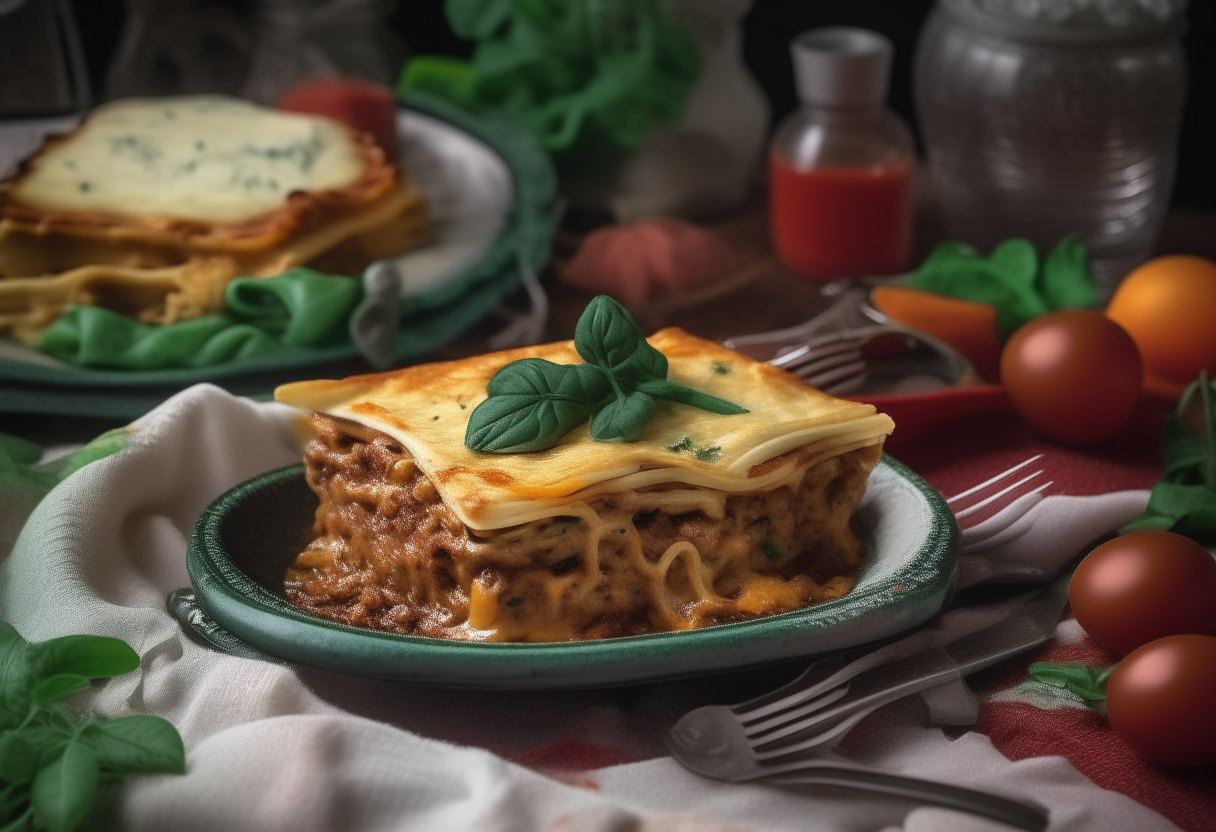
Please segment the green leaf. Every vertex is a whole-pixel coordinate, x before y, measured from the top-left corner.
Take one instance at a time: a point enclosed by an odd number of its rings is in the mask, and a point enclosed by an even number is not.
[[[28,713],[32,703],[32,691],[37,679],[31,653],[31,647],[9,623],[0,620],[0,731],[19,725]]]
[[[521,452],[542,450],[553,446],[570,430],[592,418],[591,437],[598,441],[634,441],[657,408],[656,396],[724,415],[747,413],[746,409],[727,401],[666,380],[667,358],[647,342],[636,320],[620,303],[606,296],[598,296],[589,304],[576,325],[575,348],[588,363],[579,365],[560,365],[534,358],[512,362],[496,372],[487,385],[487,398],[473,410],[466,428],[465,443],[470,449],[486,452]]]
[[[1030,676],[1040,682],[1056,687],[1069,690],[1091,703],[1106,699],[1105,685],[1115,666],[1103,667],[1093,667],[1081,662],[1072,662],[1061,664],[1042,662],[1031,663],[1029,670]]]
[[[471,109],[475,107],[476,91],[476,76],[468,61],[449,56],[431,55],[420,55],[409,60],[403,67],[398,86],[401,91],[420,91],[447,99]]]
[[[463,39],[482,40],[492,37],[500,31],[516,13],[513,0],[445,0],[445,13],[454,33]]]
[[[1022,238],[1012,238],[1001,243],[990,254],[990,263],[1003,279],[1028,286],[1033,286],[1038,270],[1038,255],[1032,243]]]
[[[651,396],[639,390],[616,399],[599,411],[592,420],[590,431],[593,438],[598,441],[606,441],[627,442],[636,440],[657,408],[658,402]]]
[[[1071,308],[1093,308],[1099,305],[1097,286],[1090,267],[1087,249],[1075,234],[1067,236],[1059,242],[1045,260],[1038,284],[1038,291],[1050,309],[1055,310]]]
[[[950,241],[940,244],[904,282],[908,286],[929,292],[990,305],[996,308],[998,328],[1002,337],[1007,338],[1012,332],[1032,318],[1050,311],[1051,307],[1038,290],[1038,256],[1030,242],[1019,237],[1002,242],[987,259],[966,244]]]
[[[473,450],[498,453],[534,451],[552,447],[569,431],[590,419],[596,407],[611,395],[609,383],[603,372],[590,365],[560,365],[540,359],[525,359],[507,365],[494,374],[487,386],[488,397],[473,410],[466,428],[465,445]]]
[[[31,790],[31,802],[36,820],[51,832],[70,832],[76,828],[88,812],[96,792],[99,778],[98,760],[92,749],[79,742],[67,743],[62,753],[38,772],[34,779]]]
[[[32,701],[35,706],[43,707],[57,700],[89,688],[90,684],[90,679],[80,675],[72,674],[57,674],[39,681],[34,687],[32,693]]]
[[[116,453],[125,447],[130,437],[130,432],[128,428],[122,427],[107,431],[92,440],[83,447],[78,449],[56,464],[55,471],[59,479],[63,479],[88,464]]]
[[[124,642],[115,638],[87,635],[72,635],[33,644],[32,648],[40,677],[62,674],[74,674],[90,679],[106,678],[130,672],[139,667],[139,656]]]
[[[1208,547],[1216,546],[1216,402],[1216,382],[1209,382],[1204,373],[1201,378],[1187,387],[1174,410],[1166,419],[1162,427],[1161,444],[1164,472],[1162,478],[1153,488],[1145,511],[1122,530],[1163,529],[1187,536]]]
[[[665,379],[667,374],[667,361],[665,356],[648,344],[636,319],[615,299],[601,294],[591,301],[577,321],[575,333],[575,347],[584,360],[609,373],[626,393],[631,392],[639,381],[654,379]]]
[[[34,442],[11,434],[0,432],[0,455],[6,456],[16,463],[24,465],[32,465],[38,462],[42,454],[41,446]]]
[[[664,381],[644,381],[638,385],[637,389],[654,397],[687,405],[721,415],[736,415],[748,413],[747,409],[726,400],[672,382]]]
[[[42,724],[32,724],[19,729],[11,729],[0,734],[0,780],[12,783],[27,783],[32,781],[38,770],[45,750],[57,741],[62,739],[62,735],[53,728]]]
[[[98,720],[90,722],[82,733],[82,741],[93,750],[101,768],[109,772],[121,774],[141,772],[162,772],[185,773],[185,754],[182,739],[172,724],[161,718],[149,715],[134,715],[114,720]]]

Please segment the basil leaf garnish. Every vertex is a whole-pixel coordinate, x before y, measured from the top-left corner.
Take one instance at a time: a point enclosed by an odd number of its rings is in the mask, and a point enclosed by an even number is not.
[[[576,326],[575,347],[584,360],[605,370],[623,387],[630,381],[666,378],[668,367],[666,356],[648,344],[635,318],[618,302],[607,296],[596,296],[584,310]]]
[[[564,434],[590,419],[596,408],[611,396],[610,384],[604,373],[592,365],[560,365],[540,359],[530,358],[508,364],[493,375],[487,386],[488,398],[473,410],[466,429],[465,445],[474,450],[493,452],[526,452],[552,447]]]
[[[560,365],[533,357],[510,363],[496,373],[487,385],[487,398],[472,411],[465,435],[465,445],[475,451],[507,453],[542,450],[554,446],[567,432],[591,419],[590,436],[597,441],[636,441],[662,399],[724,415],[734,415],[749,412],[738,405],[667,380],[668,364],[666,357],[647,342],[637,321],[621,304],[608,296],[598,296],[586,307],[576,326],[574,345],[586,364]]]
[[[611,441],[626,442],[636,440],[642,430],[657,408],[658,404],[654,397],[640,391],[635,391],[628,395],[614,400],[598,412],[593,419],[590,428],[592,438],[598,441]]]
[[[637,389],[656,397],[691,406],[721,415],[735,415],[747,413],[746,409],[726,400],[664,380],[660,381],[645,381],[639,384]]]

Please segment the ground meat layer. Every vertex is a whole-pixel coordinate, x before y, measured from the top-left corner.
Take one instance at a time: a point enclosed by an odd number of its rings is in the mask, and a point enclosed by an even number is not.
[[[343,623],[404,634],[454,639],[513,641],[579,640],[694,628],[782,612],[838,597],[851,589],[863,550],[849,522],[881,451],[879,445],[852,451],[809,468],[798,483],[763,492],[726,495],[708,492],[709,510],[690,510],[676,492],[698,491],[685,485],[601,497],[569,507],[569,514],[490,533],[471,530],[443,503],[432,481],[417,467],[409,453],[391,437],[349,421],[314,415],[316,437],[306,451],[307,481],[320,500],[311,543],[284,576],[288,600],[307,611]]]

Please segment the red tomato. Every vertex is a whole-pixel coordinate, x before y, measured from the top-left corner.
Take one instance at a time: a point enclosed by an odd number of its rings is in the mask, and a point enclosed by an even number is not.
[[[371,133],[390,161],[397,157],[396,120],[396,102],[392,91],[388,88],[370,81],[332,76],[318,76],[301,81],[284,92],[276,104],[280,110],[326,116],[342,122],[357,130]]]
[[[1098,312],[1089,310],[1066,310],[1037,317],[1014,332],[1001,353],[1000,378],[1015,409],[1028,423],[1055,440],[1072,443],[1092,443],[1109,439],[1127,423],[1136,407],[1141,385],[1141,361],[1135,343],[1120,326]]]
[[[1116,651],[1127,653],[1155,639],[1174,634],[1216,634],[1216,560],[1199,544],[1183,536],[1165,531],[1135,531],[1100,545],[1088,554],[1076,570],[1069,587],[1069,601],[1078,622],[1095,641]]]
[[[1216,709],[1213,705],[1213,693],[1216,689],[1216,636],[1186,634],[1168,636],[1142,646],[1123,659],[1107,681],[1107,711],[1113,728],[1130,747],[1148,760],[1169,765],[1198,766],[1216,763]]]

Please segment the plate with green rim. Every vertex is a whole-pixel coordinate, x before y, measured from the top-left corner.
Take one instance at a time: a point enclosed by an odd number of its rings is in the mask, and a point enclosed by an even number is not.
[[[420,248],[368,267],[395,271],[401,283],[401,319],[394,351],[394,364],[416,359],[460,336],[521,287],[522,267],[538,272],[549,259],[557,178],[548,157],[531,136],[514,125],[492,115],[468,113],[440,99],[414,93],[404,96],[397,116],[406,169],[427,197],[441,245]],[[142,414],[175,392],[198,382],[215,382],[235,393],[265,399],[279,383],[327,374],[347,375],[370,370],[351,341],[322,346],[286,346],[273,352],[205,367],[150,370],[123,370],[72,366],[0,335],[0,411],[82,414],[131,418]]]
[[[351,674],[441,687],[495,689],[556,689],[625,685],[720,672],[822,654],[873,642],[908,630],[932,618],[947,601],[955,580],[958,531],[954,516],[938,493],[906,467],[885,455],[873,474],[854,520],[867,548],[857,585],[845,596],[819,605],[753,620],[692,630],[578,642],[544,643],[464,642],[393,634],[358,628],[321,619],[292,606],[283,595],[282,578],[288,566],[309,540],[317,500],[306,484],[303,464],[277,469],[240,484],[213,502],[197,520],[188,547],[188,569],[199,609],[179,617],[211,645],[243,655],[263,654],[293,662]]]

